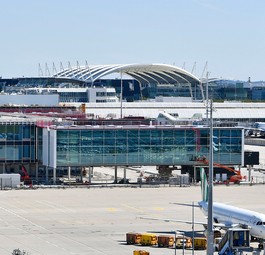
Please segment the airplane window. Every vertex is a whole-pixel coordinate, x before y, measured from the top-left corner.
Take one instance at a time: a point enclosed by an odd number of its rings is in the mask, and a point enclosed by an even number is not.
[[[265,222],[263,222],[263,225],[265,225]]]
[[[259,221],[255,224],[258,225],[262,225],[262,223],[263,222]]]

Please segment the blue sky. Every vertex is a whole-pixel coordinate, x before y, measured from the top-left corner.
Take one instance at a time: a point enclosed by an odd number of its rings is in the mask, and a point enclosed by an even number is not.
[[[46,62],[52,71],[53,61],[59,70],[60,61],[66,68],[69,60],[73,67],[78,60],[80,65],[84,65],[86,60],[90,64],[143,63],[158,63],[173,64],[179,67],[185,66],[186,71],[191,71],[196,61],[196,69],[195,74],[200,78],[207,61],[210,77],[218,77],[240,79],[265,80],[265,0],[133,0],[8,0],[10,1],[0,0],[1,43],[0,52],[0,77],[37,76],[39,62],[43,70]]]

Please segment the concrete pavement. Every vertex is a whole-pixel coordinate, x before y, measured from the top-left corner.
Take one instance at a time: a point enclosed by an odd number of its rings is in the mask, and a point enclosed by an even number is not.
[[[148,250],[151,255],[165,255],[174,254],[174,249],[151,247],[141,247],[125,244],[125,233],[132,231],[140,232],[153,231],[160,231],[191,230],[191,226],[180,223],[146,220],[139,219],[140,216],[189,220],[193,219],[191,207],[182,206],[174,203],[190,203],[201,200],[199,186],[185,187],[135,188],[128,187],[80,188],[54,189],[20,190],[0,191],[0,255],[10,255],[15,248],[27,251],[32,255],[63,255],[68,254],[85,255],[100,255],[104,254],[117,255],[133,254],[133,250],[140,249]],[[220,185],[214,187],[214,200],[265,213],[265,205],[263,201],[264,185],[243,186],[233,185],[228,186]],[[204,221],[205,217],[199,209],[195,207],[195,220]],[[205,251],[196,251],[196,254],[205,254]],[[201,226],[196,226],[196,230],[203,230]],[[181,250],[177,250],[177,254],[183,253]],[[186,250],[184,254],[193,254]]]

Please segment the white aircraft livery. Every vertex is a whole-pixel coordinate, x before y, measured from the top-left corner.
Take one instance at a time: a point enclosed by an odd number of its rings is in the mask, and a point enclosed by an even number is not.
[[[259,242],[259,248],[263,248],[263,242],[265,239],[265,214],[259,213],[254,211],[248,210],[233,206],[222,203],[213,202],[213,221],[214,219],[213,227],[218,228],[227,229],[235,227],[248,228],[251,236],[256,238]],[[202,201],[198,202],[198,205],[203,212],[207,217],[208,213],[208,187],[207,178],[203,168],[201,168],[201,181],[202,197]],[[207,227],[207,223],[195,221],[196,222],[173,219],[164,219],[154,218],[140,217],[144,219],[161,220],[168,222],[180,222],[190,224],[198,224]]]
[[[237,226],[240,227],[248,227],[250,230],[250,235],[257,238],[261,239],[265,239],[265,214],[260,213],[253,211],[240,208],[234,206],[228,205],[221,203],[213,202],[213,214],[214,226],[224,228],[229,228]],[[198,203],[200,207],[206,216],[208,213],[208,201],[207,203],[208,197],[207,195],[208,191],[208,186],[205,173],[203,168],[201,168],[201,178],[202,194],[203,200]]]

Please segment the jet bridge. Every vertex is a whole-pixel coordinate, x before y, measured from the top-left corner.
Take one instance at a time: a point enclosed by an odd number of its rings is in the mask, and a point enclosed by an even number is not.
[[[229,229],[224,236],[219,245],[219,250],[218,254],[221,255],[227,254],[226,255],[234,254],[235,251],[242,251],[250,247],[250,236],[249,229]]]

